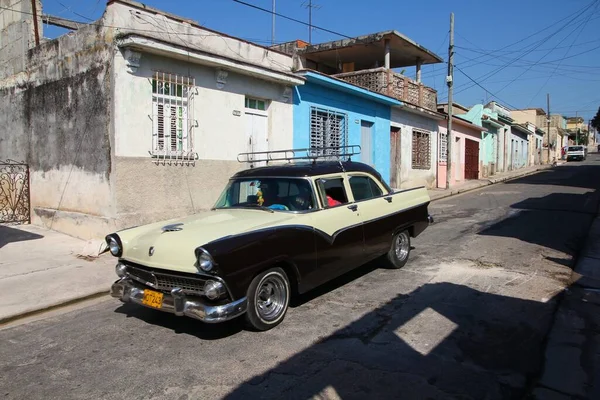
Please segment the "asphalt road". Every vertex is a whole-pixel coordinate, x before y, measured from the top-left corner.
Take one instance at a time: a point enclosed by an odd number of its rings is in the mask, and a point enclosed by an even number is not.
[[[574,162],[528,177],[435,202],[429,209],[437,222],[415,240],[410,262],[401,270],[386,270],[370,264],[303,298],[291,309],[280,327],[264,333],[246,332],[237,320],[217,327],[129,305],[107,298],[80,309],[0,330],[0,398],[11,399],[302,399],[313,398],[344,399],[364,398],[423,399],[501,399],[522,398],[534,383],[543,361],[543,345],[561,292],[566,288],[574,260],[599,204],[600,155],[590,154],[586,162]]]

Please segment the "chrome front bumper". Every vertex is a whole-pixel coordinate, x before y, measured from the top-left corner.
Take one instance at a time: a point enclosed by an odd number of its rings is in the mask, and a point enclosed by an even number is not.
[[[239,316],[246,312],[247,306],[247,299],[244,297],[228,304],[214,306],[203,303],[199,298],[195,297],[189,298],[178,288],[173,289],[170,294],[164,294],[161,308],[155,308],[143,304],[144,288],[138,285],[128,278],[123,278],[113,283],[111,290],[111,296],[119,299],[125,303],[130,302],[161,311],[172,313],[178,316],[187,316],[208,323],[217,323],[229,320]]]

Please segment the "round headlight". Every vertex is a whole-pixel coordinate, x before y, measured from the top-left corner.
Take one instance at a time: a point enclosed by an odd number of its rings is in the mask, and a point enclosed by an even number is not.
[[[122,278],[126,276],[127,274],[127,269],[126,265],[119,262],[116,266],[115,269],[117,275]]]
[[[209,280],[205,283],[204,289],[204,293],[207,298],[211,300],[214,300],[218,298],[221,294],[223,290],[223,285],[221,282]]]
[[[114,237],[110,237],[108,242],[109,248],[110,251],[113,256],[118,256],[120,252],[120,247],[118,243]]]
[[[204,271],[208,272],[212,270],[214,266],[214,263],[212,259],[209,255],[205,253],[201,253],[198,258],[198,263],[201,269]]]

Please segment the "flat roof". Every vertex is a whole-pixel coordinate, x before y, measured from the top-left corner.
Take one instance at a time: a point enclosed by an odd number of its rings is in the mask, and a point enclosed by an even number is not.
[[[309,59],[316,62],[335,66],[340,62],[354,62],[356,70],[371,68],[376,60],[380,60],[382,66],[384,59],[384,40],[390,39],[390,69],[417,65],[417,59],[421,60],[422,64],[432,64],[444,62],[442,58],[409,38],[394,30],[389,30],[381,32],[359,36],[351,39],[344,39],[309,45],[297,51]]]

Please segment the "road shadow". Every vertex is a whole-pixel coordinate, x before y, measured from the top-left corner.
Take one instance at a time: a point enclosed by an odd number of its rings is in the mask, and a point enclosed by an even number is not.
[[[171,330],[177,334],[185,334],[196,337],[203,340],[214,340],[226,338],[242,331],[244,328],[243,318],[239,318],[221,323],[217,324],[207,324],[188,317],[179,317],[172,314],[151,309],[135,304],[125,303],[113,311],[116,313],[123,314],[128,318],[136,318],[148,324],[159,326]]]
[[[520,184],[531,185],[555,185],[559,186],[572,187],[596,189],[600,186],[597,179],[590,179],[590,177],[600,176],[600,166],[595,163],[600,160],[599,154],[588,158],[588,162],[595,162],[592,164],[582,164],[569,162],[552,169],[543,170],[537,173],[503,182],[508,185]]]
[[[40,239],[44,237],[44,236],[37,234],[14,228],[4,225],[0,225],[0,248],[10,243],[32,240]]]
[[[598,203],[598,192],[589,192],[581,194],[554,193],[538,198],[531,198],[512,204],[510,207],[519,211],[506,218],[502,217],[501,219],[492,223],[487,223],[485,227],[477,231],[477,235],[515,238],[525,242],[535,244],[574,256],[580,249],[595,216]]]
[[[244,382],[227,395],[225,399],[278,399],[337,398],[345,400],[370,398],[383,399],[511,399],[522,398],[540,371],[546,333],[550,326],[557,299],[541,302],[521,299],[483,292],[462,285],[450,283],[429,283],[407,295],[399,295],[350,324],[325,337],[306,349],[281,362],[269,370]]]

